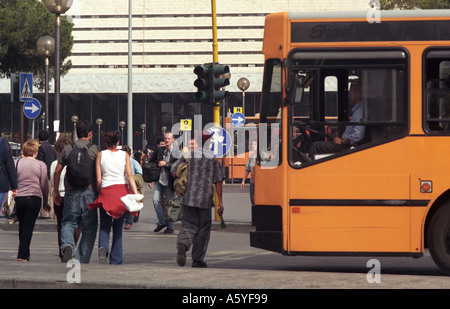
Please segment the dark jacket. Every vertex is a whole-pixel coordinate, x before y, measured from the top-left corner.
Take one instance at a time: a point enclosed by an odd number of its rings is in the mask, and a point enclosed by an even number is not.
[[[11,149],[9,144],[7,140],[0,137],[0,193],[8,192],[11,188],[13,190],[18,188],[17,173],[15,167]]]
[[[174,180],[170,170],[172,166],[177,160],[178,159],[173,156],[173,148],[169,158],[169,162],[163,167],[162,168],[166,169],[169,175],[169,184],[172,190],[173,190],[173,184]],[[150,159],[150,162],[156,162],[156,163],[163,160],[165,150],[165,146],[156,149],[156,150],[152,155]],[[176,147],[173,144],[172,147]]]
[[[52,162],[56,160],[56,154],[53,146],[46,141],[45,141],[40,144],[37,157],[35,158],[37,159],[44,162],[47,166],[47,175],[50,179],[50,166]]]

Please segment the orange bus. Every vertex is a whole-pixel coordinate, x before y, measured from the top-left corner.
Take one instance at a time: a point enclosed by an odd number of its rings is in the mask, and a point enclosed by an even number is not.
[[[450,142],[450,10],[417,11],[379,11],[379,21],[368,20],[366,12],[277,13],[266,16],[263,49],[265,64],[261,98],[257,164],[255,168],[255,205],[252,209],[252,221],[255,228],[250,234],[251,246],[290,255],[331,255],[398,256],[422,257],[427,247],[436,265],[450,273],[450,166],[449,162]]]

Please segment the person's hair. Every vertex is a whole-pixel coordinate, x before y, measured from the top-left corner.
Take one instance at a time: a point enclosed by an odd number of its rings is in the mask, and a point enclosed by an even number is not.
[[[39,148],[39,143],[35,140],[29,140],[25,142],[22,147],[22,152],[25,157],[30,157],[37,153]]]
[[[136,161],[140,162],[141,156],[142,158],[142,153],[139,152],[139,151],[135,151],[137,152],[134,152],[133,157]]]
[[[39,141],[45,141],[49,139],[50,135],[48,131],[46,130],[42,130],[44,131],[40,131],[38,135]]]
[[[117,143],[119,141],[120,133],[117,129],[116,131],[108,131],[104,133],[104,140],[105,144],[107,147],[108,148],[114,147]]]
[[[159,147],[159,144],[164,141],[163,137],[159,136],[156,138],[156,146]]]
[[[60,135],[60,136],[56,142],[55,141],[54,147],[56,154],[59,156],[64,148],[65,148],[65,146],[72,143],[72,140],[68,137],[64,135]]]
[[[361,94],[362,94],[362,86],[360,82],[358,81],[353,81],[351,84],[350,89],[353,89]]]
[[[79,138],[84,138],[88,137],[89,131],[90,133],[93,129],[92,123],[88,120],[82,120],[78,122],[76,126],[77,136]]]
[[[121,149],[122,150],[127,152],[129,156],[130,155],[131,157],[131,148],[127,145],[123,145]]]

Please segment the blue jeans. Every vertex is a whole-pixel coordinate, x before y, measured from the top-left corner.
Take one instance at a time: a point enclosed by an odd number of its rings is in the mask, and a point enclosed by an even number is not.
[[[97,209],[90,210],[87,204],[95,201],[95,192],[87,189],[76,189],[72,190],[66,191],[64,198],[64,204],[61,231],[61,252],[68,246],[71,246],[73,250],[75,249],[74,232],[79,226],[81,224],[82,235],[79,243],[76,258],[80,263],[89,263],[95,242],[98,223]]]
[[[153,202],[154,208],[156,212],[159,226],[160,225],[167,225],[168,228],[173,229],[174,227],[174,223],[169,221],[166,221],[165,218],[164,212],[161,204],[161,200],[163,192],[165,192],[165,199],[166,203],[171,199],[172,199],[174,195],[174,191],[172,190],[171,190],[170,186],[165,186],[161,185],[157,180],[154,184],[153,191],[154,189],[153,196]]]
[[[123,260],[123,255],[122,236],[124,219],[126,214],[125,212],[119,219],[114,219],[106,213],[106,211],[100,206],[100,222],[99,239],[98,248],[105,248],[107,253],[109,256],[109,264],[122,264]],[[109,236],[112,227],[113,233],[111,251],[109,251]]]

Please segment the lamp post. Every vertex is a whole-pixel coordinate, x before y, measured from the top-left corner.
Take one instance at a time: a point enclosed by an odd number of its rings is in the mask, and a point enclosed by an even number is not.
[[[73,141],[74,143],[77,139],[77,136],[76,125],[79,119],[80,118],[76,115],[74,115],[71,117],[71,121],[72,121],[74,126],[73,133]]]
[[[101,135],[101,126],[103,122],[104,121],[100,118],[98,118],[96,119],[96,123],[98,126],[98,146],[101,147],[100,143]]]
[[[125,121],[121,121],[119,122],[119,126],[121,129],[121,144],[123,147],[123,130],[126,125],[126,122]]]
[[[43,36],[38,40],[37,45],[37,49],[39,53],[45,57],[45,63],[44,61],[45,69],[45,125],[47,126],[43,126],[43,130],[49,130],[49,56],[53,55],[55,51],[55,41],[53,37],[47,36]]]
[[[243,77],[244,78],[240,78],[237,83],[238,88],[242,91],[242,99],[243,113],[245,116],[245,91],[249,88],[250,84],[249,80],[247,78]]]
[[[145,125],[144,123],[140,125],[140,127],[142,131],[142,148],[144,151],[145,145],[145,135],[146,123]]]
[[[71,7],[73,0],[44,0],[44,3],[48,10],[56,15],[55,26],[55,77],[54,86],[55,96],[54,100],[55,104],[54,109],[54,130],[56,133],[56,139],[59,135],[60,117],[60,58],[60,35],[61,19],[60,15],[64,13]]]

